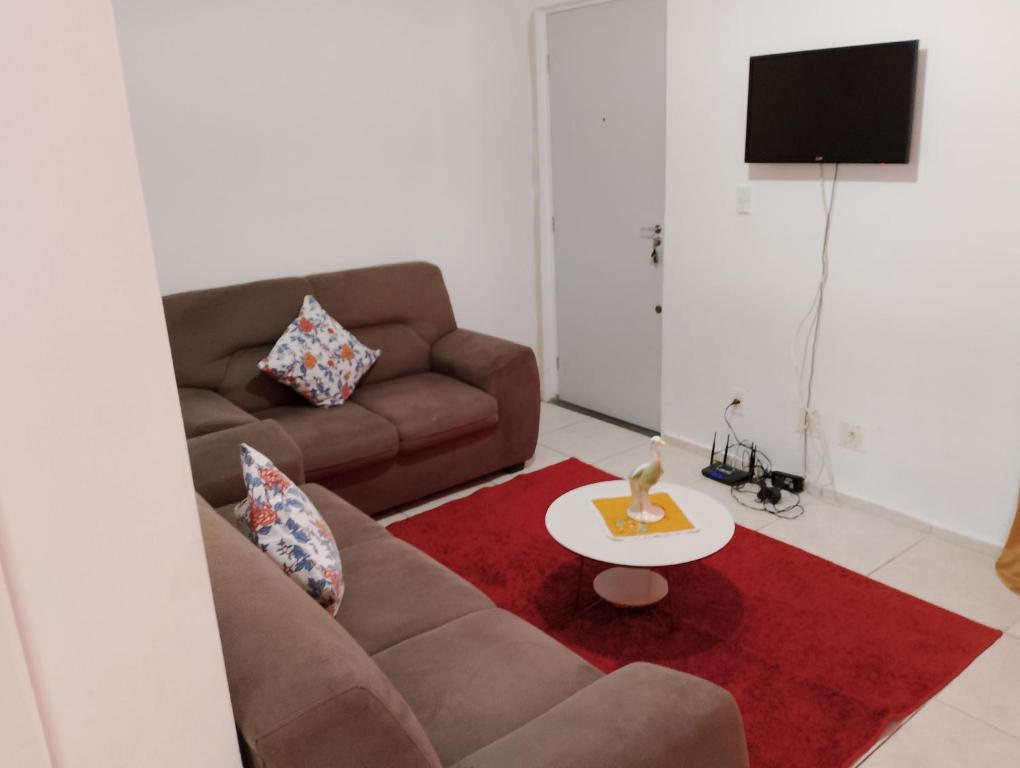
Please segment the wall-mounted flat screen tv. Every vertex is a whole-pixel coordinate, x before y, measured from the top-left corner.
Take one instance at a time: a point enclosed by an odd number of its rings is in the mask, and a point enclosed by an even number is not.
[[[909,163],[918,50],[918,40],[757,56],[750,59],[745,151],[745,162],[754,163]]]

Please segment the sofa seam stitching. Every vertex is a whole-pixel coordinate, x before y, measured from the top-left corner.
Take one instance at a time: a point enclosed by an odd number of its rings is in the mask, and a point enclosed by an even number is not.
[[[370,658],[374,660],[376,656],[398,647],[403,644],[440,630],[469,616],[487,611],[496,610],[504,610],[497,605],[493,604],[492,605],[472,610],[451,619],[441,624],[393,643],[370,654]]]

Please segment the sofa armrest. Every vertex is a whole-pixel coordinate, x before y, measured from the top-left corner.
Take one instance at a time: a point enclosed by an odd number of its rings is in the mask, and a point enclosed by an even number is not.
[[[457,329],[435,341],[431,350],[431,367],[433,371],[449,376],[482,389],[495,397],[498,403],[499,427],[503,437],[507,465],[525,461],[533,455],[537,441],[541,398],[538,368],[534,352],[528,347],[505,340],[464,329]]]
[[[257,422],[257,418],[245,411],[229,400],[213,390],[189,387],[179,387],[178,392],[186,436],[192,438],[245,424]]]
[[[616,768],[627,765],[649,768],[748,768],[748,756],[741,717],[735,701],[727,691],[705,680],[656,665],[638,663],[627,665],[585,688],[522,727],[463,759],[455,768],[514,768],[522,765],[531,768]]]
[[[523,360],[535,364],[534,352],[528,347],[499,338],[463,329],[457,329],[435,341],[431,351],[431,366],[433,371],[453,377],[487,391],[492,391],[500,374]]]
[[[213,506],[220,506],[242,499],[246,493],[241,469],[239,447],[242,442],[247,443],[266,456],[295,483],[300,484],[306,482],[301,451],[295,442],[279,423],[273,420],[262,420],[190,439],[188,445],[194,485],[197,492]]]

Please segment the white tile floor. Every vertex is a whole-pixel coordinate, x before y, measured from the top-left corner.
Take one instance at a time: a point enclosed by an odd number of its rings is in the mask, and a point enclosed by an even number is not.
[[[917,524],[805,496],[806,515],[795,520],[785,520],[735,504],[727,488],[700,476],[705,457],[680,447],[666,446],[663,451],[664,479],[692,486],[721,500],[733,514],[736,522],[975,620],[1008,632],[956,679],[858,764],[870,768],[1010,768],[1020,765],[1020,598],[1004,587],[994,573],[994,555],[942,537]],[[623,475],[648,457],[647,437],[551,404],[543,404],[538,449],[524,471],[535,471],[573,456],[614,474]],[[446,494],[398,510],[381,520],[386,524],[420,514],[449,501],[513,478],[503,474],[480,480]]]

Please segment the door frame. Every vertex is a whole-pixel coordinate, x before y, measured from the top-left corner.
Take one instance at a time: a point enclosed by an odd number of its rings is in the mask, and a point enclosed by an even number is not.
[[[537,240],[539,348],[542,372],[542,398],[549,400],[559,395],[557,307],[556,300],[555,253],[553,222],[553,182],[551,116],[548,28],[549,14],[615,1],[611,0],[567,0],[563,2],[553,1],[534,9],[533,23],[535,90],[535,134],[537,161]]]

